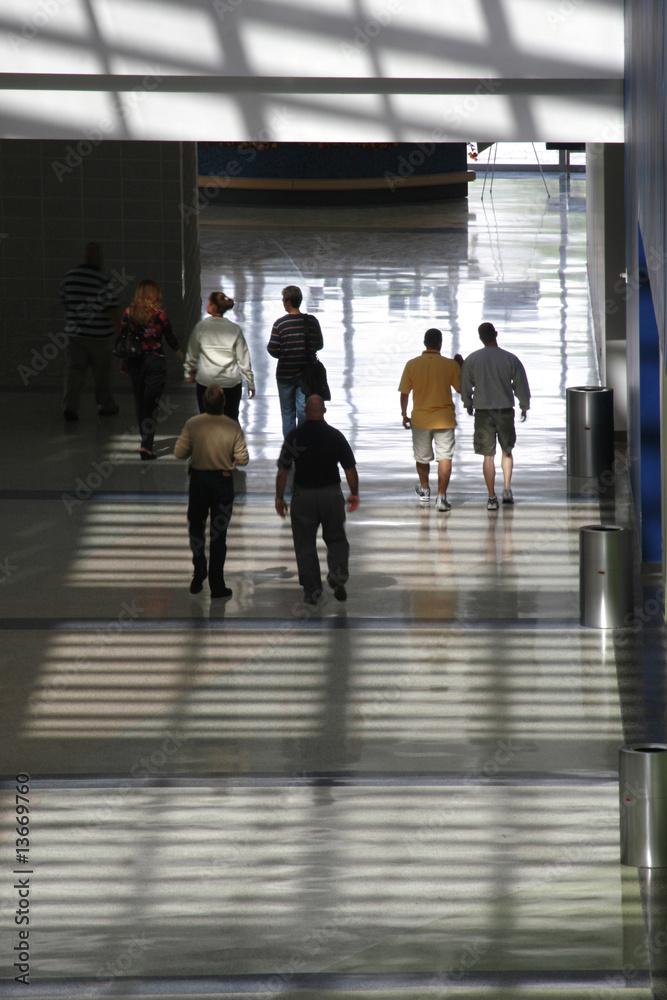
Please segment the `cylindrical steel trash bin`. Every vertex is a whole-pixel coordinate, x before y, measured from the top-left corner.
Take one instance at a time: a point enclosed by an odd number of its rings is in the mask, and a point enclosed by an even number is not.
[[[617,628],[627,625],[627,618],[633,611],[633,579],[632,534],[630,529],[613,525],[596,524],[580,527],[580,625],[598,628]]]
[[[620,748],[619,759],[620,830],[621,864],[639,867],[667,867],[667,745],[654,743],[628,745]]]
[[[598,478],[604,471],[613,469],[614,455],[614,424],[613,389],[599,386],[580,386],[566,388],[566,420],[567,476],[587,478]]]

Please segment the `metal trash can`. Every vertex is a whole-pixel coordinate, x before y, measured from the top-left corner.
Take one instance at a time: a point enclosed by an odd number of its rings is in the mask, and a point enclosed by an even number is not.
[[[614,416],[613,389],[599,386],[580,386],[566,388],[566,432],[567,454],[567,476],[586,478],[598,478],[604,471],[613,469],[614,455]]]
[[[621,864],[639,867],[667,867],[667,744],[645,743],[620,747],[619,756],[620,835]]]
[[[615,628],[627,626],[627,617],[633,612],[633,582],[632,533],[629,528],[612,525],[597,524],[580,527],[580,625],[596,628]]]

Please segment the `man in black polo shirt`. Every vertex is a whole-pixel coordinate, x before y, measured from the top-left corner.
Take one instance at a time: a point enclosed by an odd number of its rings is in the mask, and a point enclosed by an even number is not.
[[[324,421],[325,405],[321,396],[312,395],[307,398],[305,408],[306,421],[290,431],[285,438],[278,461],[275,507],[278,514],[284,518],[288,508],[284,496],[289,470],[295,465],[290,516],[300,583],[303,587],[305,604],[317,605],[322,595],[321,572],[316,548],[317,532],[320,523],[327,550],[328,575],[326,580],[332,588],[336,599],[343,602],[348,598],[345,586],[348,579],[349,544],[345,532],[345,503],[340,484],[339,463],[344,470],[350,490],[347,510],[351,512],[358,508],[358,477],[354,455],[344,435]]]

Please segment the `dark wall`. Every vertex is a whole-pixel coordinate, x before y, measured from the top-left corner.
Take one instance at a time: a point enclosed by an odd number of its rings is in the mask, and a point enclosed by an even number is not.
[[[63,311],[58,292],[65,271],[82,261],[84,244],[92,240],[102,244],[105,271],[115,279],[121,308],[128,304],[138,281],[150,276],[162,285],[164,302],[178,337],[184,344],[191,327],[201,316],[200,277],[197,218],[181,209],[196,198],[196,144],[175,142],[0,140],[0,386],[33,388],[60,383],[63,369]]]

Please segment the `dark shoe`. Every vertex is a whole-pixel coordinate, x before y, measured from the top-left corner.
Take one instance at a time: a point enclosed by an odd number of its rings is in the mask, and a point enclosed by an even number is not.
[[[74,411],[65,409],[63,412],[63,416],[66,421],[78,421],[79,419],[78,413]]]
[[[119,412],[119,405],[115,403],[113,407],[105,408],[100,408],[98,411],[98,415],[103,416],[114,415]]]
[[[332,589],[335,599],[341,602],[345,602],[347,599],[347,594],[345,586],[337,581],[330,574],[327,578],[327,582]]]
[[[142,449],[140,451],[140,456],[141,460],[153,460],[157,459],[157,455],[152,452]]]
[[[202,591],[203,587],[203,582],[206,577],[206,573],[202,576],[196,573],[193,576],[189,589],[191,594],[198,594]]]
[[[211,598],[213,599],[230,598],[233,594],[233,590],[227,587],[225,587],[217,591],[211,591]]]
[[[499,511],[499,502],[497,496],[494,495],[493,497],[489,497],[486,503],[486,507],[488,511]]]

